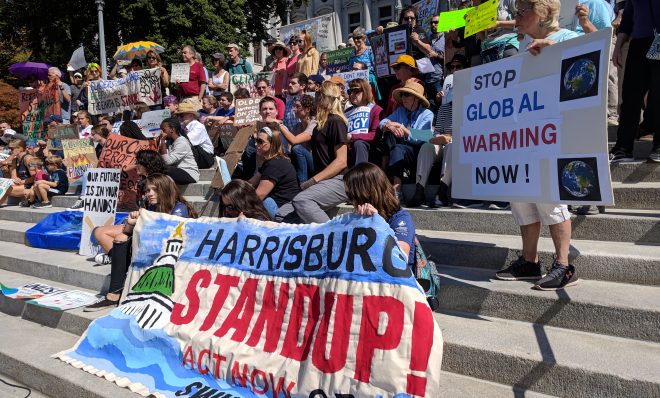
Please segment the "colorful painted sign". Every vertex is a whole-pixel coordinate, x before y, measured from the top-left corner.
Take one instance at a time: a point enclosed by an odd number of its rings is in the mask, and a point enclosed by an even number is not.
[[[606,116],[608,68],[611,31],[609,28],[543,48],[540,55],[523,54],[454,73],[453,96],[453,168],[452,196],[459,198],[534,203],[556,203],[594,205],[613,205],[613,197],[608,156]]]
[[[82,178],[87,170],[96,166],[98,162],[92,140],[88,138],[86,139],[65,139],[61,140],[64,156],[63,162],[66,168],[67,176],[69,181],[69,185],[80,184]]]
[[[3,295],[13,299],[35,299],[49,295],[65,292],[67,290],[54,287],[49,285],[38,283],[28,283],[16,288],[12,288],[0,283],[0,287]]]
[[[55,86],[51,85],[47,85],[35,90],[19,90],[19,105],[20,115],[23,132],[27,137],[26,144],[31,147],[36,146],[38,141],[46,139],[47,127],[44,122],[48,116],[61,114],[60,99],[60,90]]]
[[[107,226],[114,225],[120,184],[121,170],[117,169],[97,168],[91,168],[87,170],[85,177],[86,179],[85,190],[82,194],[84,201],[84,212],[80,245],[79,254],[88,256],[98,254],[101,248],[90,239],[93,229],[100,226]]]
[[[438,0],[422,0],[412,5],[417,11],[417,23],[421,28],[427,38],[432,37],[431,19],[438,14]]]
[[[162,397],[227,395],[235,397],[402,396],[439,397],[442,350],[441,330],[387,223],[380,216],[364,217],[349,213],[324,224],[298,225],[277,224],[245,219],[189,219],[144,211],[133,234],[134,257],[127,278],[121,305],[106,316],[95,320],[74,348],[55,356],[85,371],[110,379],[145,396],[152,393]]]
[[[118,112],[133,109],[136,103],[143,102],[149,106],[160,104],[162,103],[161,85],[161,68],[152,68],[129,73],[126,77],[116,80],[102,80],[90,81],[89,89],[89,103],[88,110],[93,115]]]
[[[61,125],[49,126],[48,129],[48,134],[47,149],[52,150],[62,149],[62,145],[61,140],[66,139],[79,139],[79,130],[78,125],[72,124],[59,124]]]
[[[266,79],[269,83],[269,89],[271,94],[274,93],[273,87],[274,81],[274,76],[273,72],[258,72],[260,73],[246,74],[234,74],[230,76],[230,90],[233,94],[237,89],[242,88],[249,90],[251,96],[257,96],[256,85],[257,80],[262,79]]]
[[[350,71],[349,60],[353,56],[355,52],[355,48],[350,47],[348,48],[340,49],[332,51],[327,51],[326,53],[328,64],[326,71],[327,74],[330,75],[340,72]]]

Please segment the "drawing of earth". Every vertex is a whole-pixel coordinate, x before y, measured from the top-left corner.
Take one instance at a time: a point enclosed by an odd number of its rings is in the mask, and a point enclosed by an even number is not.
[[[574,62],[567,70],[564,76],[563,81],[564,88],[571,97],[581,97],[590,91],[597,79],[597,68],[593,61],[589,59],[581,58]]]
[[[591,166],[584,162],[575,160],[569,163],[564,167],[561,173],[561,180],[564,188],[575,197],[585,197],[592,193],[592,191],[597,185],[597,178]]]

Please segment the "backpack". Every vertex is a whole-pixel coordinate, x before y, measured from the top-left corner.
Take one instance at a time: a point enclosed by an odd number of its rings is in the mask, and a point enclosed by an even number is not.
[[[214,165],[214,155],[207,152],[199,145],[191,145],[193,154],[196,162],[199,169],[205,169],[209,168]]]
[[[414,239],[415,247],[415,262],[416,266],[414,271],[417,281],[424,291],[429,305],[433,311],[437,312],[439,309],[439,301],[437,297],[440,289],[440,278],[435,263],[429,260],[428,259],[416,235]]]

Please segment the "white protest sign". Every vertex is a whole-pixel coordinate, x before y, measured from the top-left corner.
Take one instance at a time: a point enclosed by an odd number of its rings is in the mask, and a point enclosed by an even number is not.
[[[139,102],[143,102],[149,106],[161,104],[162,100],[161,85],[161,72],[160,68],[152,68],[129,73],[126,77],[116,80],[101,80],[91,81],[88,88],[89,100],[89,105],[88,109],[91,114],[96,115],[106,113],[112,113],[131,109]]]
[[[608,67],[611,29],[603,30],[544,48],[538,57],[527,53],[454,73],[453,90],[453,179],[452,194],[458,198],[508,201],[517,202],[613,205],[613,197],[608,160],[606,116]]]
[[[189,81],[190,69],[190,64],[186,63],[172,63],[171,68],[170,80],[173,82],[177,82],[183,83]]]
[[[95,227],[102,226],[113,225],[114,223],[118,197],[121,173],[121,169],[95,168],[89,168],[86,173],[86,190],[83,194],[84,198],[84,212],[81,239],[79,254],[84,255],[94,255],[98,253],[99,248],[90,241],[91,232]]]
[[[2,293],[7,297],[14,299],[34,299],[49,295],[55,294],[66,291],[65,290],[48,285],[39,283],[29,283],[16,288],[11,288],[2,286]]]
[[[334,74],[343,78],[345,82],[345,89],[347,93],[350,81],[357,79],[363,79],[369,82],[369,70],[357,70],[355,71],[345,72]]]
[[[74,290],[72,291],[63,291],[53,294],[48,295],[28,301],[28,303],[61,311],[87,306],[102,300],[99,296],[88,292]]]
[[[0,199],[6,195],[8,191],[13,185],[13,181],[12,179],[4,178],[0,178]]]
[[[159,110],[151,111],[143,113],[141,119],[133,121],[141,128],[143,134],[148,138],[153,138],[159,136],[161,132],[160,126],[163,120],[170,117],[170,111],[166,109],[164,110]]]
[[[257,95],[256,88],[256,82],[261,79],[266,79],[269,83],[269,92],[274,94],[273,88],[274,80],[274,76],[273,72],[258,72],[260,73],[244,74],[234,74],[230,76],[230,90],[233,94],[238,88],[244,88],[249,91],[251,96]]]
[[[336,50],[341,41],[341,37],[339,20],[336,13],[331,13],[303,21],[280,27],[279,32],[281,41],[288,43],[291,37],[300,34],[304,29],[311,37],[313,45],[319,52]]]
[[[347,110],[346,115],[348,122],[348,132],[353,136],[361,134],[367,134],[369,130],[369,126],[370,114],[372,107],[368,106],[353,106]]]
[[[454,76],[455,75],[451,74],[447,76],[446,76],[443,83],[443,87],[442,92],[443,92],[442,103],[444,105],[453,101],[453,84]]]

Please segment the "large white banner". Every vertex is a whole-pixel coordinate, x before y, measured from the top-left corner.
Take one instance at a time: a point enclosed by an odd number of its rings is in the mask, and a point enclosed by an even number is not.
[[[303,21],[280,27],[280,40],[288,44],[290,38],[295,35],[299,35],[301,31],[305,30],[312,38],[313,45],[319,52],[336,50],[341,40],[341,33],[338,15],[334,12],[325,15]]]
[[[606,115],[609,56],[611,29],[604,30],[544,48],[538,57],[527,53],[455,73],[453,89],[453,184],[452,193],[456,198],[501,200],[520,202],[596,204],[613,205],[613,197],[608,159]]]
[[[90,81],[89,89],[89,112],[94,115],[109,113],[132,109],[137,102],[143,102],[150,106],[162,103],[161,84],[161,73],[160,68],[152,68],[129,73],[126,77],[116,80],[104,80]]]

